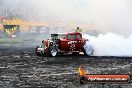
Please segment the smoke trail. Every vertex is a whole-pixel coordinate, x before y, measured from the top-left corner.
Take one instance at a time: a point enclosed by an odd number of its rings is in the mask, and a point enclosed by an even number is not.
[[[94,55],[97,56],[132,56],[132,46],[131,48],[132,42],[132,35],[128,36],[130,37],[125,38],[124,36],[115,34],[116,33],[108,33],[104,35],[103,34],[99,34],[97,37],[93,36],[85,35],[82,37],[89,39],[89,43],[93,46],[94,50]]]

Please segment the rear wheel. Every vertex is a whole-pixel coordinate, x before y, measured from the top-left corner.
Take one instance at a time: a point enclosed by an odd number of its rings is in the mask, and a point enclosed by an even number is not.
[[[94,51],[92,46],[88,43],[87,43],[83,46],[83,50],[82,50],[84,54],[84,55],[88,56],[92,55]]]
[[[40,56],[40,54],[41,53],[37,52],[37,50],[39,47],[38,45],[35,50],[36,55]]]
[[[40,48],[40,46],[37,46],[35,51],[36,53],[36,55],[41,56],[45,55],[44,54],[43,50],[44,52],[43,48]],[[38,53],[38,51],[39,51],[39,52]]]
[[[87,50],[88,49],[84,49],[83,47],[83,52],[85,56],[89,56],[93,54],[94,50],[92,48]]]
[[[87,56],[85,49],[83,48],[82,50],[85,56]]]

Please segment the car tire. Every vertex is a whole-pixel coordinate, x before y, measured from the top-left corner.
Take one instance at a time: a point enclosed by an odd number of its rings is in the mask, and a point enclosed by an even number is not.
[[[38,45],[35,50],[36,55],[40,56],[40,53],[37,52],[37,50],[39,47]]]
[[[49,49],[48,53],[49,51],[49,56],[54,57],[57,55],[57,51],[55,47],[54,46],[50,46]]]
[[[88,56],[84,48],[82,49],[84,50],[82,50],[84,54],[84,56]]]
[[[82,50],[85,56],[89,56],[93,54],[94,51],[92,46],[90,44],[86,44],[84,45]]]

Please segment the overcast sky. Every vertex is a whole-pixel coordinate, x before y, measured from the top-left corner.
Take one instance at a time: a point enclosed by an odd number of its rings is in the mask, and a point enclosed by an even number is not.
[[[132,32],[132,9],[131,0],[5,0],[8,5],[12,7],[16,7],[21,8],[27,13],[31,15],[29,16],[35,16],[39,18],[37,19],[43,20],[47,17],[52,20],[53,18],[61,20],[65,22],[82,23],[91,24],[91,23],[95,25],[98,30],[102,30],[114,32],[118,32],[122,33],[129,34]]]

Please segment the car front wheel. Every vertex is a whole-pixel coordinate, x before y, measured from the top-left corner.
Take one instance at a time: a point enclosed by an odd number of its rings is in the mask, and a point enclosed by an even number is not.
[[[49,47],[49,55],[53,57],[55,57],[57,55],[57,51],[55,47],[54,46],[50,46],[52,47]]]

